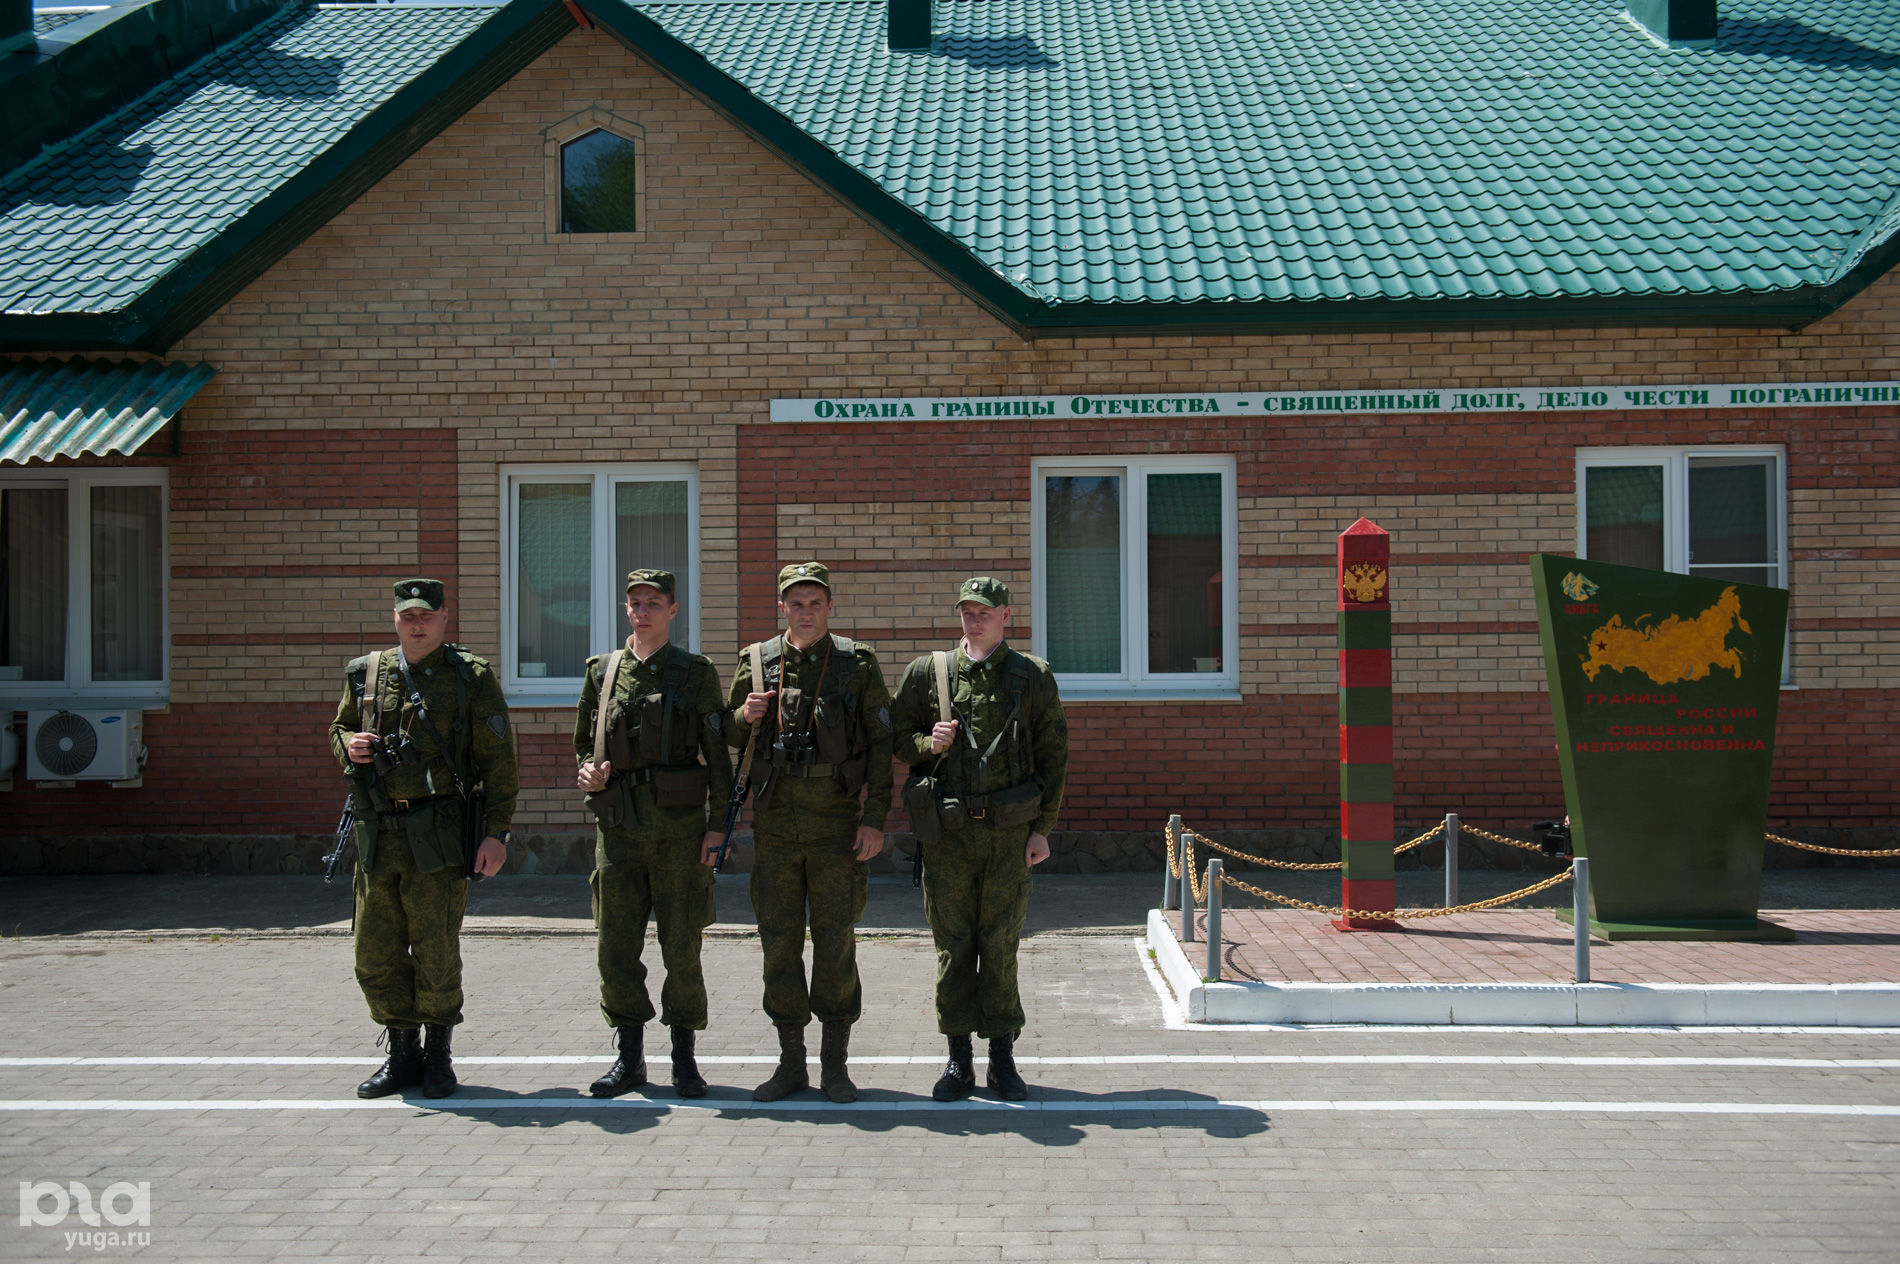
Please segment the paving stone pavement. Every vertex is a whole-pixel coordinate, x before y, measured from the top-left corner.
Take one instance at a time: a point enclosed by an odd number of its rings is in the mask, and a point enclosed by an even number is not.
[[[468,1020],[456,1037],[464,1088],[455,1098],[357,1103],[352,1086],[381,1058],[351,976],[348,940],[315,914],[307,927],[264,926],[233,904],[220,929],[212,909],[164,909],[174,929],[129,927],[124,909],[71,930],[0,939],[0,1185],[77,1182],[95,1195],[117,1181],[150,1185],[148,1242],[92,1250],[77,1209],[55,1227],[0,1213],[0,1260],[577,1259],[909,1261],[1284,1260],[1896,1260],[1900,1250],[1900,1033],[1885,1031],[1207,1029],[1172,1024],[1136,941],[1140,918],[1107,924],[1122,899],[1103,888],[1040,912],[1046,928],[1026,941],[1022,970],[1031,1025],[1020,1046],[1031,1102],[929,1102],[942,1051],[928,1004],[934,960],[927,938],[895,925],[861,945],[867,1013],[853,1040],[864,1101],[839,1108],[810,1095],[762,1108],[748,1096],[774,1059],[774,1034],[759,1012],[758,943],[734,922],[705,947],[714,1021],[700,1042],[713,1095],[689,1104],[663,1084],[604,1106],[583,1093],[612,1055],[596,1005],[591,941],[565,915],[468,936]],[[34,888],[0,886],[8,926],[29,921]]]

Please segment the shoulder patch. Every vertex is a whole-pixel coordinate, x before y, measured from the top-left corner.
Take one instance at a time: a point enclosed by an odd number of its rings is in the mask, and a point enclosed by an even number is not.
[[[718,734],[722,733],[724,715],[722,711],[714,711],[707,714],[705,718],[706,723],[713,733]]]
[[[879,708],[876,714],[876,719],[884,730],[891,730],[893,726],[890,707],[886,705]]]
[[[489,716],[487,722],[489,728],[499,737],[506,737],[508,730],[508,719],[506,713],[498,712]]]

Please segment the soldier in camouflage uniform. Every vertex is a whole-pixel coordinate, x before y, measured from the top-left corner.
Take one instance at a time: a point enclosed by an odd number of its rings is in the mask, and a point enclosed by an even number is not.
[[[1061,806],[1068,752],[1066,723],[1052,672],[1046,662],[1015,651],[1005,643],[1010,597],[1007,586],[995,578],[974,577],[963,583],[956,600],[965,636],[948,657],[952,718],[941,720],[933,655],[922,655],[908,664],[892,706],[896,758],[912,767],[912,777],[934,776],[934,790],[923,801],[935,810],[935,823],[917,820],[921,807],[905,792],[925,860],[925,909],[938,952],[936,1007],[940,1029],[948,1038],[949,1062],[932,1090],[936,1101],[960,1100],[974,1088],[972,1032],[989,1040],[988,1086],[1004,1098],[1021,1101],[1028,1092],[1012,1058],[1014,1042],[1025,1023],[1017,982],[1017,952],[1031,888],[1030,868],[1049,856],[1048,836]]]
[[[454,783],[486,786],[485,835],[475,858],[476,873],[489,877],[502,869],[518,788],[516,757],[500,683],[486,662],[447,642],[447,599],[442,582],[418,577],[394,584],[397,647],[378,654],[375,678],[369,677],[370,655],[351,660],[330,737],[334,755],[350,779],[356,815],[355,973],[375,1022],[385,1027],[390,1055],[378,1071],[356,1089],[360,1098],[382,1097],[420,1084],[429,1098],[448,1096],[456,1089],[449,1032],[462,1021],[462,967],[458,941],[468,894],[463,851],[464,802]],[[420,709],[411,702],[412,688],[423,699]]]
[[[628,574],[625,609],[632,630],[610,683],[603,685],[610,654],[589,659],[573,737],[579,766],[577,781],[597,819],[596,866],[590,878],[597,931],[602,1013],[616,1034],[618,1056],[608,1072],[589,1086],[593,1096],[616,1097],[648,1081],[642,1047],[643,1025],[655,1016],[641,956],[649,916],[655,920],[666,977],[661,993],[660,1019],[672,1030],[672,1081],[683,1097],[702,1097],[708,1088],[695,1063],[695,1033],[707,1026],[707,998],[699,957],[704,929],[715,919],[712,862],[721,837],[717,831],[732,782],[718,675],[710,660],[670,644],[670,628],[678,610],[674,574],[646,568]],[[595,750],[603,692],[607,709],[605,750]]]
[[[778,575],[779,609],[788,631],[758,646],[763,681],[753,679],[750,649],[741,655],[730,693],[729,744],[742,748],[758,726],[752,778],[759,786],[754,812],[755,853],[750,888],[764,955],[764,1010],[778,1030],[781,1062],[753,1096],[771,1102],[809,1087],[804,1030],[815,1015],[822,1026],[820,1089],[834,1102],[852,1102],[859,1095],[847,1072],[849,1031],[861,1014],[862,991],[855,956],[855,928],[867,902],[867,861],[879,854],[892,793],[890,697],[872,648],[829,633],[833,602],[827,567],[810,563],[785,566]],[[809,924],[813,958],[808,986],[802,953]]]

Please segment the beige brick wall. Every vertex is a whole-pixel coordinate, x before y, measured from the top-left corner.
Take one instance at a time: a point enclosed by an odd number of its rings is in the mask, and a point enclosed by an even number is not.
[[[207,430],[446,428],[458,435],[459,639],[492,653],[500,628],[499,470],[516,462],[696,461],[700,474],[703,644],[716,649],[739,640],[737,426],[766,421],[771,398],[860,395],[1531,387],[1900,377],[1900,278],[1889,277],[1806,330],[1631,329],[1020,339],[844,207],[599,31],[575,31],[287,255],[172,351],[221,368],[185,415],[186,433]],[[1363,512],[1395,534],[1401,690],[1532,690],[1541,674],[1533,638],[1519,632],[1406,635],[1405,623],[1520,622],[1532,618],[1523,567],[1487,556],[1574,548],[1574,509],[1561,499],[1480,489],[1457,495],[1242,497],[1241,556],[1329,559],[1336,533]],[[1028,628],[1028,506],[1005,499],[894,504],[871,486],[857,504],[814,504],[789,493],[776,513],[781,552],[823,557],[840,566],[881,557],[1011,559],[1022,637]],[[1790,506],[1798,620],[1895,614],[1892,561],[1822,557],[1828,548],[1893,550],[1900,539],[1900,487],[1796,489]],[[631,121],[644,135],[645,225],[637,240],[557,237],[548,233],[546,133],[588,109]],[[1330,589],[1306,566],[1244,567],[1241,623],[1300,626],[1295,636],[1242,637],[1242,686],[1248,694],[1330,691],[1334,677]],[[171,563],[179,569],[338,557],[349,549],[351,522],[321,515],[270,523],[176,520]],[[299,689],[330,696],[341,649],[296,646],[239,660],[198,648],[175,657],[176,698],[258,698]],[[941,606],[947,570],[851,571],[840,621],[863,631],[954,626]],[[1828,627],[1798,637],[1797,669],[1814,682],[1895,686],[1894,633]],[[370,635],[386,616],[350,611],[369,585],[358,581],[288,583],[270,611],[288,627]],[[174,584],[175,626],[217,622],[235,584],[195,579]],[[1566,446],[1617,443],[1618,430],[1585,417],[1527,417],[1524,429]],[[355,523],[411,557],[420,523],[382,512]],[[914,636],[879,643],[889,673],[936,640]],[[553,712],[522,715],[524,735],[565,733],[565,717]],[[789,488],[806,473],[791,449],[778,464]],[[1426,440],[1399,460],[1432,459]]]

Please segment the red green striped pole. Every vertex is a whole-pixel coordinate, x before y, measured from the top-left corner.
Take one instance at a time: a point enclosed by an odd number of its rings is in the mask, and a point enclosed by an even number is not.
[[[1337,556],[1339,649],[1342,906],[1352,910],[1389,911],[1395,906],[1394,861],[1391,623],[1389,592],[1390,534],[1363,517],[1338,536]],[[1341,917],[1333,922],[1339,930],[1403,930],[1395,920]]]

